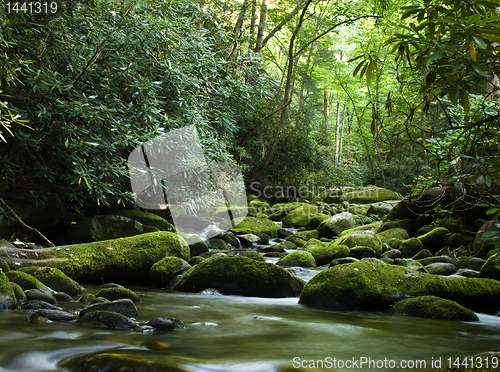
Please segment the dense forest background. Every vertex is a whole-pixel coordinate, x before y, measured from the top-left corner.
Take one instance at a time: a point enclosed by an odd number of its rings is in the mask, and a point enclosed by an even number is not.
[[[195,124],[203,141],[207,161],[231,161],[242,167],[247,184],[308,186],[313,192],[322,187],[376,185],[408,194],[436,184],[460,182],[465,187],[498,188],[500,177],[499,143],[500,129],[500,57],[500,2],[455,0],[347,0],[247,0],[243,1],[193,0],[73,0],[57,2],[57,12],[37,13],[0,9],[0,197],[8,201],[23,199],[37,206],[47,204],[78,209],[130,204],[133,200],[128,179],[127,156],[137,145],[169,130]],[[498,197],[486,200],[493,213],[498,213]]]

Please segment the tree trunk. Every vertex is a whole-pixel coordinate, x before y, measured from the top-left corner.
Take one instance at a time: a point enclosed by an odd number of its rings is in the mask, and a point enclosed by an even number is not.
[[[264,35],[267,12],[267,9],[266,0],[262,0],[262,2],[260,8],[260,18],[258,28],[257,39],[256,43],[255,52],[258,53],[262,52]]]
[[[241,28],[243,24],[245,17],[246,12],[249,6],[250,1],[249,0],[245,0],[242,6],[238,17],[237,22],[234,28],[233,35],[234,33],[235,42],[240,36]]]
[[[342,114],[340,136],[339,150],[338,163],[339,164],[340,164],[342,156],[343,137],[344,133],[345,119],[346,109],[347,105],[344,103]]]
[[[335,166],[338,166],[339,162],[339,146],[340,140],[339,136],[340,122],[340,102],[337,102],[336,113],[337,113],[335,129],[336,132],[335,137]]]
[[[271,164],[278,146],[280,136],[287,118],[288,109],[291,102],[293,87],[294,59],[294,51],[295,41],[304,21],[305,14],[312,0],[307,0],[301,13],[301,15],[290,39],[288,51],[288,62],[286,79],[283,102],[279,123],[273,138],[273,142],[269,151],[264,161],[253,172],[247,179],[246,183],[249,184],[259,178],[269,166]]]
[[[329,96],[326,89],[324,89],[323,100],[323,123],[325,135],[324,141],[324,145],[328,147],[328,140],[329,136],[328,129],[329,106]]]
[[[249,47],[250,50],[254,50],[254,42],[256,26],[257,12],[256,14],[257,2],[256,0],[252,0],[251,17],[250,33],[250,37],[251,41]]]

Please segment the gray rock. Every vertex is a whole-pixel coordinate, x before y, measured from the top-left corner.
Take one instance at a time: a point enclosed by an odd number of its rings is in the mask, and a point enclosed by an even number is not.
[[[347,212],[343,212],[335,215],[325,220],[319,225],[317,230],[320,232],[322,237],[331,238],[338,235],[343,231],[355,227],[355,222],[354,217],[351,213]]]
[[[208,288],[203,290],[197,293],[203,295],[219,296],[223,296],[223,294],[219,291],[213,288]]]
[[[469,269],[461,269],[456,272],[457,275],[470,278],[479,278],[480,276],[480,272],[478,271],[473,270]]]
[[[27,297],[28,300],[39,300],[47,302],[52,304],[56,306],[57,302],[54,296],[43,292],[39,290],[35,289],[29,289],[31,290],[26,290],[25,293]]]
[[[58,310],[62,310],[62,308],[41,300],[30,300],[22,305],[22,309],[35,310],[45,309]]]
[[[496,239],[482,240],[482,236],[485,232],[492,231],[500,231],[500,220],[493,220],[485,222],[480,228],[478,232],[473,243],[473,247],[472,251],[475,257],[486,258],[489,251],[494,248],[495,240]]]
[[[452,258],[448,256],[434,256],[436,257],[431,257],[425,258],[418,260],[423,266],[426,266],[435,263],[450,263],[455,265],[456,267],[457,263],[457,260]]]
[[[30,320],[31,322],[31,317],[35,318],[38,317],[42,317],[48,319],[52,321],[72,321],[76,319],[76,315],[65,311],[50,309],[40,309],[31,315]]]
[[[438,275],[451,275],[456,273],[457,271],[457,267],[453,264],[451,263],[437,262],[425,266],[424,268],[428,273]],[[420,269],[418,270],[422,270],[424,269]]]
[[[359,261],[357,258],[351,257],[344,257],[346,258],[341,258],[335,259],[331,261],[329,267],[332,267],[338,265],[351,263]]]
[[[392,259],[397,258],[401,258],[402,256],[400,251],[396,249],[393,249],[386,252],[382,255],[382,258],[390,258]]]
[[[150,326],[158,330],[168,331],[172,331],[175,329],[175,325],[173,321],[171,319],[167,318],[161,318],[157,317],[152,319],[148,322],[145,325]]]
[[[137,323],[125,316],[115,312],[105,311],[97,311],[91,312],[82,317],[77,319],[75,323],[85,326],[90,327],[112,329],[129,330],[133,330],[138,327]]]
[[[59,302],[74,302],[73,298],[71,296],[64,292],[58,292],[54,293],[54,298]]]
[[[372,203],[370,207],[367,212],[367,215],[372,215],[370,214],[376,215],[380,217],[382,217],[386,215],[392,210],[394,206],[400,202],[399,200],[387,200],[380,202]]]
[[[79,316],[80,318],[92,312],[99,311],[109,311],[118,313],[128,317],[133,318],[137,317],[138,313],[137,308],[131,299],[126,298],[108,302],[98,303],[92,304],[85,308],[80,311]]]

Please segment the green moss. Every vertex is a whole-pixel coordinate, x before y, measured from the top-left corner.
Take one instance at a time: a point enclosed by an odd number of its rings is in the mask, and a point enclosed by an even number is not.
[[[139,296],[133,291],[127,288],[115,287],[110,288],[103,288],[98,291],[95,295],[97,297],[101,297],[105,298],[110,301],[119,300],[117,299],[127,298],[131,300],[135,303],[140,301]]]
[[[347,247],[352,248],[358,246],[368,247],[372,249],[376,256],[380,256],[382,252],[382,243],[378,237],[374,232],[370,231],[361,231],[363,232],[356,233],[348,236],[340,241],[340,244],[346,245]]]
[[[433,296],[420,296],[418,297],[405,299],[398,302],[390,309],[390,313],[394,314],[428,318],[443,320],[468,321],[479,321],[477,315],[472,311],[464,307],[453,301],[448,300]]]
[[[451,217],[446,217],[440,222],[439,226],[442,227],[446,228],[450,233],[458,233],[460,230],[460,222],[458,222],[455,218]]]
[[[379,233],[377,235],[382,243],[386,243],[392,246],[396,241],[401,240],[408,239],[409,237],[407,231],[401,228],[392,228]]]
[[[6,260],[0,258],[0,269],[2,269],[4,273],[8,273],[6,272],[10,271],[10,268]]]
[[[385,264],[377,260],[369,260],[334,266],[322,271],[315,276],[305,285],[300,297],[299,303],[317,308],[330,309],[348,309],[381,311],[388,310],[392,304],[406,297],[431,295],[455,301],[463,306],[476,311],[485,312],[496,312],[500,306],[500,282],[490,279],[445,277],[417,272],[413,269],[406,267]]]
[[[26,295],[22,289],[17,283],[13,283],[11,282],[10,284],[14,293],[16,300],[17,303],[19,304],[23,303],[27,300],[27,296]]]
[[[278,261],[276,264],[282,266],[290,267],[294,266],[305,267],[316,267],[316,262],[312,254],[306,251],[296,251],[289,253]]]
[[[227,254],[227,255],[232,256],[244,256],[252,259],[256,261],[260,261],[264,262],[266,260],[265,259],[262,255],[257,252],[250,250],[234,249],[236,250],[230,250]]]
[[[297,296],[300,292],[304,283],[281,267],[273,264],[255,261],[246,257],[238,256],[233,257],[225,256],[214,256],[194,266],[180,278],[179,282],[175,286],[173,290],[193,292],[198,292],[206,288],[214,288],[225,294],[231,294],[247,296],[274,297],[286,297]]]
[[[311,221],[313,217],[321,212],[321,211],[317,206],[313,205],[304,205],[295,209],[288,214],[283,220],[283,227],[287,228],[288,227],[303,227],[308,226]]]
[[[189,259],[189,247],[186,242],[175,234],[170,232],[156,232],[125,238],[53,248],[26,250],[22,250],[30,260],[15,259],[24,266],[45,266],[57,268],[74,280],[95,283],[112,282],[140,284],[149,282],[149,271],[152,265],[166,256],[175,256],[185,259]]]
[[[236,235],[248,233],[264,233],[268,235],[272,238],[277,238],[277,231],[280,227],[270,220],[266,218],[248,217],[243,218],[245,219],[235,219],[236,226],[230,230]]]
[[[271,246],[274,250],[276,252],[284,252],[285,249],[295,249],[298,247],[291,241],[283,241],[285,242],[281,242],[272,246]]]
[[[13,309],[17,308],[17,303],[15,293],[8,278],[0,268],[0,310]]]
[[[500,255],[498,254],[494,254],[488,258],[480,270],[480,277],[485,278],[489,278],[493,279],[498,280],[500,281]]]
[[[51,290],[44,285],[41,281],[30,275],[24,272],[20,271],[15,271],[11,270],[6,274],[10,282],[16,283],[25,291],[31,289],[37,289],[45,293],[52,294]]]
[[[160,287],[164,287],[168,285],[171,280],[176,276],[181,273],[188,270],[192,266],[184,260],[180,258],[176,257],[166,257],[153,265],[150,270],[149,275],[151,279],[154,284]]]
[[[317,244],[314,242],[312,242],[316,244],[311,244],[306,245],[305,250],[310,253],[311,253],[315,260],[317,266],[321,266],[330,263],[334,259],[346,257],[349,255],[349,248],[346,246],[337,244],[334,242],[325,243],[320,241],[316,241],[321,244]],[[312,241],[312,239],[308,243]]]
[[[407,231],[410,237],[415,236],[416,232],[423,226],[422,222],[418,220],[409,218],[410,219],[406,219],[398,220],[394,221],[384,222],[380,229],[380,232],[385,231],[389,229],[396,228],[401,228]]]
[[[317,230],[319,231],[322,237],[331,238],[339,235],[344,231],[353,228],[355,225],[354,216],[348,212],[344,212],[335,215],[325,220],[319,225]]]
[[[144,225],[153,226],[157,228],[161,231],[166,231],[175,232],[175,227],[170,223],[163,218],[155,214],[140,210],[136,209],[131,210],[122,210],[114,211],[110,214],[123,216],[137,221]]]
[[[308,241],[311,239],[318,239],[320,238],[320,234],[319,231],[315,230],[311,230],[307,231],[301,231],[287,237],[286,240],[290,240],[292,237],[296,237],[301,239],[307,242]]]
[[[422,250],[424,249],[424,246],[421,241],[417,238],[411,238],[409,239],[401,240],[398,245],[397,248],[401,251],[402,257],[407,258],[413,257],[414,256]]]
[[[397,194],[390,190],[373,186],[364,187],[360,190],[349,192],[342,194],[339,200],[341,202],[345,201],[349,201],[353,203],[358,203],[365,204],[383,201],[388,200],[393,200],[397,199]]]
[[[432,252],[437,252],[444,244],[445,238],[449,235],[449,231],[443,227],[438,227],[423,235],[418,236],[418,239],[423,243],[424,247]]]
[[[293,236],[288,236],[287,238],[286,236],[286,241],[288,241],[292,243],[297,247],[302,247],[307,243],[306,240],[299,238],[301,237]]]
[[[369,208],[370,208],[371,204],[361,204],[359,205],[353,205],[348,208],[347,211],[354,215],[366,215]]]
[[[329,215],[323,213],[319,213],[313,216],[312,216],[307,226],[306,227],[307,230],[317,229],[317,228],[321,223],[322,222],[330,217]]]
[[[28,267],[22,268],[19,270],[29,274],[39,280],[44,284],[55,291],[60,292],[64,292],[70,295],[75,296],[82,294],[82,287],[78,283],[67,276],[57,268],[31,266],[33,267]]]
[[[193,257],[188,261],[189,265],[193,266],[203,261],[206,258],[199,256],[195,256]]]
[[[374,249],[371,248],[366,246],[356,246],[352,248],[351,247],[349,254],[349,256],[359,259],[371,257],[379,257],[380,255],[376,253]]]

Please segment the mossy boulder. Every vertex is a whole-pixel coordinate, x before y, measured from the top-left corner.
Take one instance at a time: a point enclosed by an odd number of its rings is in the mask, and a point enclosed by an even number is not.
[[[300,250],[289,253],[278,261],[276,264],[281,266],[290,267],[294,266],[305,267],[316,267],[316,263],[315,259],[312,254],[307,251]]]
[[[140,284],[149,283],[149,271],[152,265],[167,256],[175,256],[187,260],[190,256],[189,247],[186,242],[175,234],[170,232],[158,232],[154,233],[144,234],[126,238],[61,247],[38,249],[27,249],[5,250],[6,256],[10,260],[21,263],[21,266],[44,266],[57,268],[74,280],[93,283],[112,282]],[[10,253],[22,252],[26,258],[10,258]]]
[[[166,287],[173,278],[178,275],[186,271],[191,268],[191,265],[183,259],[176,257],[166,257],[153,265],[150,270],[149,275],[151,279],[154,284],[160,287]]]
[[[188,245],[189,245],[190,257],[200,255],[209,251],[207,244],[199,237],[197,236],[188,236],[184,238]]]
[[[380,202],[372,203],[367,211],[366,215],[375,215],[379,217],[382,217],[388,214],[392,209],[395,205],[399,203],[399,200],[388,200]]]
[[[285,240],[289,240],[293,237],[296,237],[301,239],[307,242],[308,241],[311,239],[320,239],[320,235],[319,231],[315,230],[307,230],[305,231],[301,231],[294,234],[286,238],[285,239]]]
[[[305,285],[300,297],[299,303],[316,308],[327,309],[385,311],[396,302],[407,297],[431,295],[454,301],[465,307],[475,311],[495,313],[500,309],[500,282],[490,279],[446,277],[418,272],[413,268],[386,264],[376,259],[371,259],[331,267],[318,273]]]
[[[307,230],[317,229],[317,228],[322,222],[330,217],[330,215],[323,213],[318,213],[311,218],[308,225],[306,227]]]
[[[243,220],[239,218],[234,220],[236,224],[235,228],[232,228],[231,231],[236,235],[242,234],[251,233],[255,234],[264,233],[268,235],[272,238],[277,238],[277,231],[280,227],[272,221],[266,218],[249,217],[245,217]]]
[[[325,220],[319,225],[317,229],[320,233],[322,237],[331,238],[339,235],[344,231],[353,228],[355,225],[354,217],[351,213],[347,212],[343,212],[332,216]]]
[[[467,234],[461,233],[454,233],[446,238],[444,242],[445,245],[449,246],[458,247],[462,246],[465,247],[470,243],[474,241],[474,237],[471,236]]]
[[[15,309],[17,308],[17,301],[15,293],[13,288],[10,283],[8,278],[0,268],[0,310]]]
[[[139,222],[144,225],[156,227],[160,231],[166,231],[175,232],[176,230],[174,226],[169,222],[156,214],[136,209],[131,209],[127,210],[122,210],[114,211],[110,214],[126,217]]]
[[[188,372],[192,371],[178,366],[175,362],[169,363],[164,360],[160,361],[155,361],[147,360],[142,357],[135,355],[122,355],[114,353],[101,353],[97,354],[92,354],[82,357],[70,357],[62,362],[61,367],[74,371],[83,372],[93,372],[97,371],[108,372],[116,371],[123,372]]]
[[[336,244],[335,242],[325,242],[317,241],[322,244],[308,244],[312,241],[310,240],[304,248],[307,252],[311,253],[315,260],[317,266],[321,266],[330,263],[334,259],[346,257],[349,255],[349,250],[348,246]]]
[[[400,251],[403,258],[409,258],[414,256],[418,253],[425,248],[422,242],[417,238],[411,238],[409,239],[401,240],[397,246],[397,249]]]
[[[22,289],[24,291],[32,289],[37,289],[44,293],[48,294],[52,294],[52,290],[45,285],[39,280],[32,276],[24,272],[11,270],[6,275],[10,282],[18,284]]]
[[[375,252],[375,250],[370,247],[364,246],[355,246],[350,249],[349,256],[359,259],[373,257],[379,257],[380,255]]]
[[[318,195],[314,198],[313,198],[311,202],[314,203],[322,202],[328,204],[339,203],[340,199],[340,198],[343,193],[342,189],[330,189],[324,191]]]
[[[71,226],[71,237],[78,243],[83,243],[94,242],[133,236],[150,232],[160,231],[156,227],[145,225],[135,220],[126,217],[114,215],[98,215],[79,222]]]
[[[485,278],[489,278],[494,279],[500,281],[500,254],[495,254],[490,257],[489,257],[481,268],[480,271],[480,277]]]
[[[288,241],[292,243],[297,247],[303,247],[307,242],[307,241],[297,236],[293,235],[286,238],[286,241]]]
[[[347,211],[352,214],[355,215],[361,215],[366,216],[371,204],[358,204],[356,205],[352,205],[347,208]]]
[[[4,273],[8,273],[6,272],[10,271],[10,268],[6,260],[0,258],[0,269],[2,269]],[[0,243],[0,245],[0,250],[2,247]]]
[[[16,300],[18,304],[21,304],[27,301],[27,297],[23,290],[22,289],[17,283],[13,283],[11,282],[10,284],[14,293]]]
[[[437,252],[444,244],[445,239],[449,235],[449,231],[443,227],[438,227],[423,235],[418,236],[418,238],[423,244],[425,248],[432,252]]]
[[[320,213],[321,209],[314,205],[304,205],[295,209],[288,214],[283,220],[282,226],[286,228],[291,227],[303,227],[308,226],[314,216]]]
[[[238,256],[234,257],[224,256],[214,256],[194,266],[183,275],[174,287],[174,290],[192,292],[198,292],[206,288],[214,288],[225,294],[231,294],[247,296],[274,297],[290,297],[297,296],[300,292],[303,286],[303,282],[291,274],[280,266],[264,262],[258,262],[246,257]]]
[[[393,200],[397,198],[397,194],[393,191],[378,187],[374,186],[368,186],[355,191],[348,192],[341,195],[339,200],[340,202],[347,201],[354,203],[366,204],[378,202],[388,200]]]
[[[389,244],[392,247],[396,241],[404,240],[409,238],[409,236],[406,230],[401,228],[392,228],[378,233],[377,235],[381,242]]]
[[[487,258],[488,252],[493,249],[496,240],[494,239],[483,240],[482,237],[484,233],[491,231],[500,232],[500,220],[491,220],[484,223],[479,229],[474,240],[473,245],[472,252],[475,257],[483,258]]]
[[[252,250],[238,249],[233,249],[235,250],[231,250],[226,254],[229,256],[244,256],[252,259],[256,261],[265,261],[265,259],[262,255],[257,252]]]
[[[116,312],[101,310],[88,313],[82,317],[77,319],[76,323],[83,326],[95,328],[117,329],[120,330],[133,330],[138,327],[136,323],[124,315]]]
[[[19,270],[25,272],[39,280],[44,284],[55,291],[60,292],[64,292],[72,296],[76,296],[81,295],[83,289],[78,283],[67,276],[57,268],[47,267],[39,267],[34,266],[30,267],[24,267]]]
[[[461,223],[456,219],[453,217],[447,217],[440,221],[439,226],[442,227],[446,228],[450,233],[458,233],[460,230]]]
[[[389,311],[392,314],[429,318],[441,320],[460,321],[479,321],[477,315],[472,311],[464,307],[453,301],[448,300],[433,296],[419,296],[412,298],[404,299],[395,304]]]
[[[458,269],[457,268],[453,263],[440,262],[436,262],[425,266],[420,270],[425,271],[431,274],[440,275],[451,275],[456,273]]]
[[[417,232],[424,224],[419,220],[410,218],[406,219],[392,221],[384,222],[380,229],[380,232],[386,231],[386,230],[394,228],[401,228],[407,231],[409,236],[413,238]]]
[[[133,291],[127,288],[117,287],[113,287],[109,288],[103,288],[98,291],[95,295],[97,297],[102,297],[110,301],[113,301],[125,298],[132,300],[135,303],[140,302],[139,296]]]
[[[81,310],[77,316],[82,317],[89,313],[96,311],[109,311],[114,312],[133,318],[137,317],[138,311],[133,301],[127,298],[117,300],[108,302],[95,303],[88,306]]]
[[[372,249],[376,256],[380,256],[382,252],[382,243],[379,238],[374,232],[370,231],[361,231],[363,232],[356,233],[348,236],[340,241],[340,244],[346,245],[347,247],[352,248],[358,246],[368,247]]]
[[[291,241],[284,241],[277,244],[271,246],[270,248],[272,248],[274,252],[283,252],[287,249],[295,249],[298,247]]]

